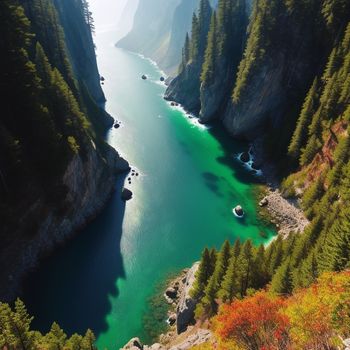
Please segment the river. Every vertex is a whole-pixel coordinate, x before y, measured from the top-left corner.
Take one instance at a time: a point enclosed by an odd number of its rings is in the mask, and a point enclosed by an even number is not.
[[[258,178],[236,159],[237,154],[247,149],[247,145],[230,139],[218,125],[207,129],[186,116],[180,109],[172,107],[162,97],[166,87],[159,80],[161,73],[149,60],[114,47],[115,37],[113,30],[97,33],[96,40],[100,72],[105,78],[104,90],[108,100],[106,109],[121,122],[121,127],[110,131],[107,137],[109,143],[117,149],[140,175],[133,177],[131,185],[126,184],[134,193],[133,199],[124,206],[120,199],[120,192],[116,192],[101,215],[82,232],[44,261],[37,270],[30,275],[26,283],[24,298],[29,310],[35,317],[34,326],[45,332],[53,321],[57,321],[67,333],[82,332],[89,327],[95,331],[98,348],[117,349],[133,336],[149,339],[142,320],[151,311],[147,300],[155,293],[158,283],[169,275],[189,266],[200,257],[200,253],[205,246],[220,247],[224,240],[229,239],[232,243],[238,236],[243,240],[250,238],[257,244],[267,242],[274,233],[272,228],[266,227],[258,221],[254,190]],[[242,221],[233,216],[232,208],[240,203],[247,214]],[[148,80],[141,80],[141,74],[147,74]]]

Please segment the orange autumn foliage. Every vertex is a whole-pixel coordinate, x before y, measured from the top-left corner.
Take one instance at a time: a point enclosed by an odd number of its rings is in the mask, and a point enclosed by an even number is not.
[[[276,296],[266,291],[259,291],[254,295],[222,306],[218,315],[211,320],[217,343],[216,350],[318,350],[342,348],[341,338],[350,338],[350,270],[339,273],[324,273],[315,284],[308,288],[298,290],[291,296],[287,298]]]
[[[285,314],[289,317],[291,326],[289,331],[293,349],[329,349],[341,345],[340,337],[350,337],[350,271],[345,271],[341,273],[325,273],[319,278],[318,282],[309,288],[300,290],[289,298]]]
[[[287,347],[289,321],[286,315],[280,311],[285,308],[285,301],[280,297],[271,296],[265,292],[257,292],[254,296],[240,300],[236,300],[229,305],[223,305],[219,314],[214,321],[215,325],[216,333],[220,339],[233,340],[236,344],[244,349],[259,350],[268,350],[283,349]]]

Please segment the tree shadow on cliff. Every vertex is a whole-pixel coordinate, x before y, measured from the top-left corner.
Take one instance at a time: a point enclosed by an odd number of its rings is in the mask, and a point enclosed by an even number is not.
[[[125,203],[120,199],[122,182],[124,178],[118,180],[118,188],[104,209],[97,218],[71,240],[49,257],[42,261],[38,270],[30,274],[25,281],[24,292],[24,300],[30,313],[34,316],[33,327],[46,333],[54,320],[70,335],[75,332],[84,333],[88,327],[93,330],[96,336],[107,329],[106,316],[111,310],[110,296],[116,297],[119,293],[116,284],[118,279],[125,278],[125,274],[120,245],[125,207]]]

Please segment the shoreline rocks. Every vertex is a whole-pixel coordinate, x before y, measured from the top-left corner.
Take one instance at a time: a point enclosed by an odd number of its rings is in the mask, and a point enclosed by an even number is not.
[[[300,233],[304,231],[306,227],[309,223],[309,220],[305,216],[302,210],[298,208],[296,203],[283,197],[279,190],[269,189],[267,194],[259,203],[259,207],[265,207],[271,215],[272,217],[271,223],[275,224],[279,234],[281,234],[286,237],[289,233],[293,232]]]
[[[192,288],[199,265],[197,261],[191,268],[182,270],[181,274],[170,282],[164,293],[165,300],[175,308],[175,311],[170,311],[167,321],[171,328],[168,333],[159,336],[160,343],[156,343],[150,346],[142,344],[139,338],[133,338],[120,350],[186,350],[207,341],[211,339],[212,335],[209,330],[199,328],[198,326],[194,326],[194,310],[197,303],[190,295],[190,291]],[[174,330],[175,326],[176,332]]]
[[[127,201],[131,199],[132,199],[132,195],[133,195],[132,191],[128,190],[130,189],[124,188],[123,188],[122,192],[121,197],[123,201]]]

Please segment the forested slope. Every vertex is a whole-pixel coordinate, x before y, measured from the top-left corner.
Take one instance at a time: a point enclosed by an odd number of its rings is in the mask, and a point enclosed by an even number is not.
[[[239,349],[334,348],[339,345],[339,336],[349,337],[350,330],[344,322],[338,330],[330,317],[349,317],[348,303],[344,303],[342,316],[336,315],[321,303],[316,306],[318,285],[311,287],[318,280],[325,281],[327,276],[344,276],[344,286],[326,296],[335,301],[342,291],[349,293],[348,272],[340,273],[350,268],[350,214],[349,210],[350,152],[349,122],[350,98],[350,2],[341,0],[308,1],[264,0],[255,1],[246,32],[244,28],[244,12],[223,12],[225,16],[220,15],[220,8],[239,9],[242,2],[235,0],[219,0],[218,9],[211,21],[203,63],[200,72],[200,83],[191,92],[184,73],[192,68],[193,58],[185,55],[178,75],[169,86],[165,97],[179,101],[189,110],[193,110],[193,98],[199,101],[197,111],[202,122],[219,119],[233,136],[249,140],[262,160],[274,163],[282,183],[282,194],[297,200],[311,222],[303,233],[292,233],[283,240],[280,236],[267,247],[254,247],[249,240],[242,244],[238,241],[232,246],[226,241],[220,251],[204,249],[192,297],[197,300],[196,319],[202,321],[217,314],[222,303],[233,305],[223,307],[221,315],[214,320],[213,328],[226,346]],[[272,301],[270,311],[284,308],[288,301],[283,297],[293,295],[289,300],[300,300],[300,309],[295,305],[282,314],[278,324],[263,317],[261,303]],[[183,50],[200,44],[193,26],[191,35],[185,43]],[[311,318],[309,324],[303,323],[297,331],[296,311]],[[266,330],[272,325],[285,327],[279,338],[273,338],[273,328]],[[222,51],[222,44],[229,35],[233,35],[230,41],[232,51]],[[323,320],[317,319],[316,310],[324,308]],[[225,22],[226,16],[231,17],[227,28],[219,24]],[[227,60],[232,72],[228,73],[224,68]],[[268,287],[268,294],[254,293]],[[315,302],[310,310],[305,304]],[[245,333],[250,325],[255,331]],[[301,292],[302,288],[309,288],[309,292]],[[307,298],[303,302],[300,296],[305,294]],[[327,275],[330,271],[340,275]],[[282,297],[276,303],[276,296]],[[184,98],[179,98],[185,90]]]
[[[1,51],[1,92],[2,110],[0,122],[0,193],[1,197],[0,208],[1,236],[0,260],[3,267],[0,272],[1,287],[0,294],[2,298],[11,298],[18,287],[19,279],[23,272],[33,266],[41,253],[46,252],[69,236],[102,208],[115,186],[117,173],[128,168],[128,164],[110,147],[104,142],[102,133],[113,120],[96,103],[104,99],[99,80],[91,36],[87,5],[84,1],[75,0],[70,8],[59,7],[59,12],[52,0],[37,0],[27,1],[5,0],[0,3]],[[74,58],[80,55],[72,50],[73,46],[90,58],[83,66]],[[77,19],[74,27],[67,12],[73,9]],[[74,43],[69,51],[67,41],[75,39]],[[65,31],[69,33],[70,40],[66,40]]]

